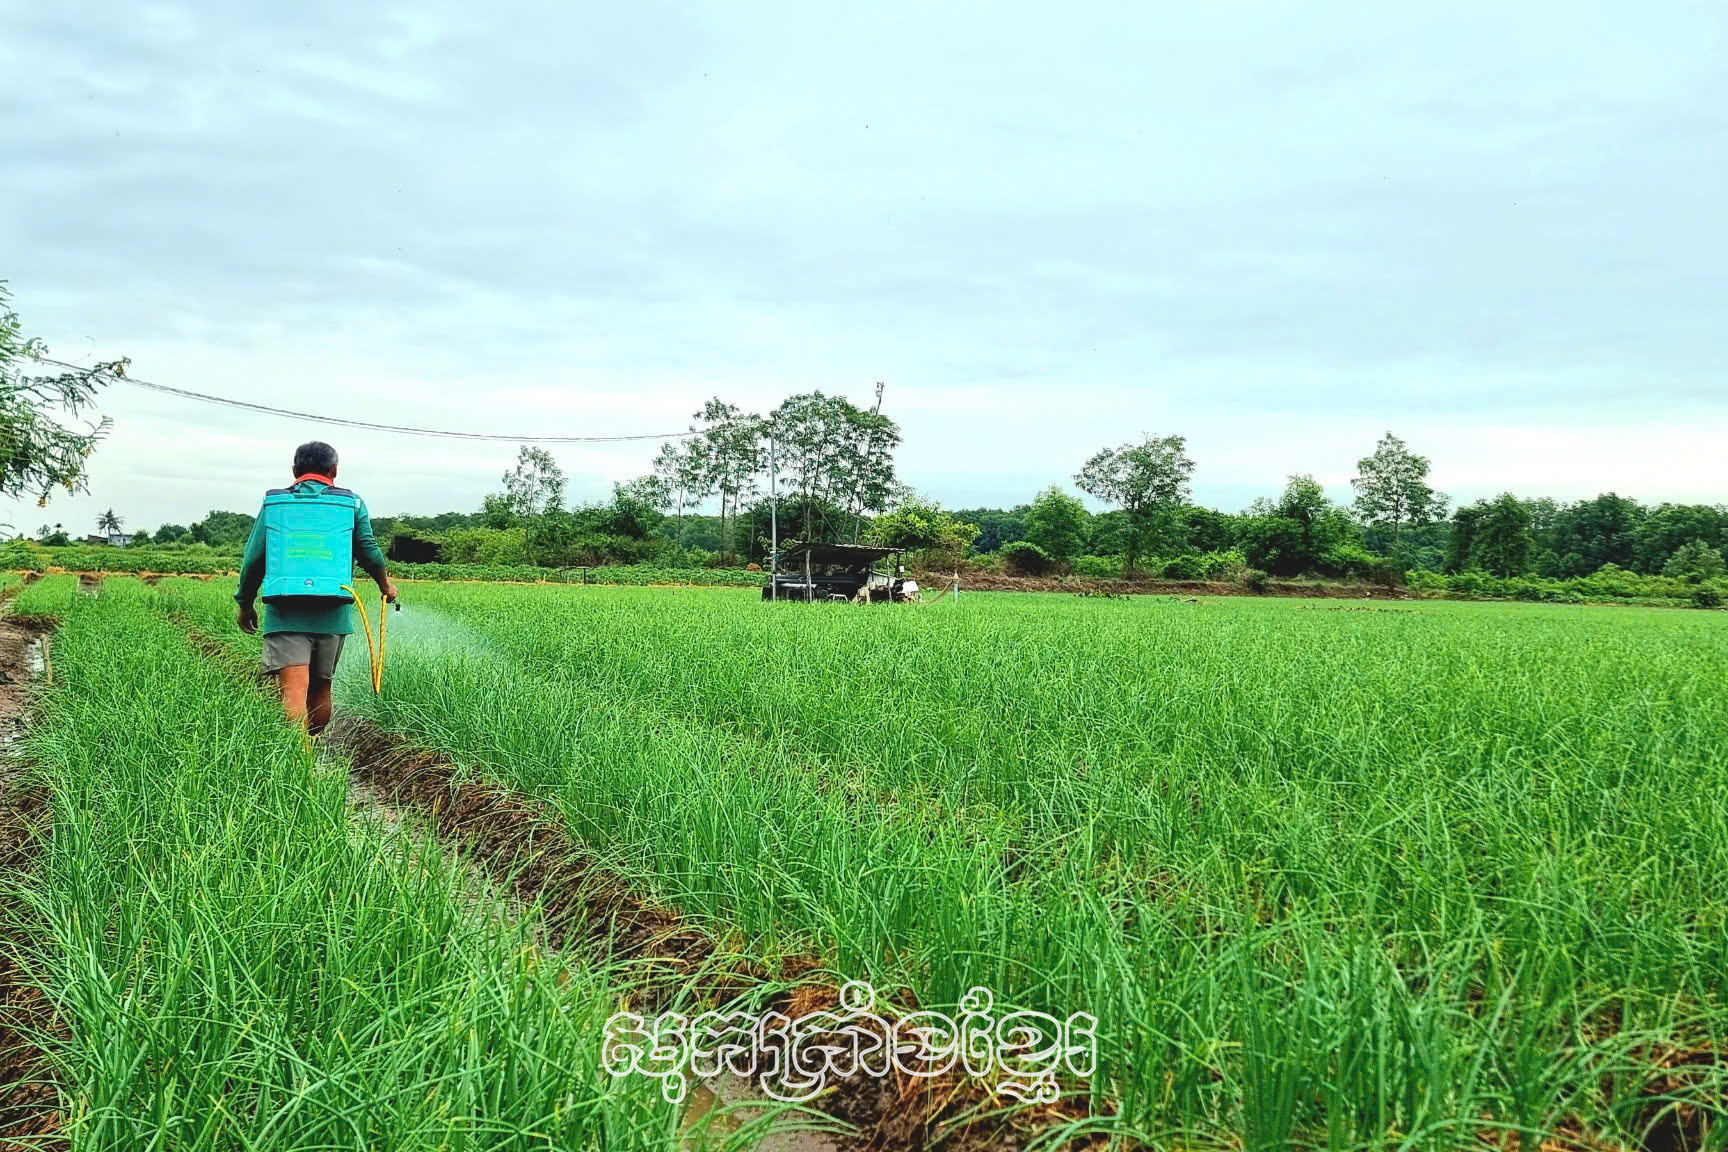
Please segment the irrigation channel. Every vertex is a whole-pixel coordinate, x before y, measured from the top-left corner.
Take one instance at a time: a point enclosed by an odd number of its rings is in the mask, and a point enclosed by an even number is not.
[[[19,618],[10,611],[15,596],[35,578],[6,573],[0,588],[0,875],[28,872],[49,822],[46,792],[21,771],[21,745],[32,711],[31,685],[46,672],[45,649],[48,621]],[[57,1030],[53,1009],[18,961],[19,936],[27,911],[14,905],[0,912],[0,931],[6,939],[0,949],[0,1141],[21,1146],[36,1138],[51,1138],[57,1124],[57,1092],[49,1077],[49,1063],[36,1038]]]

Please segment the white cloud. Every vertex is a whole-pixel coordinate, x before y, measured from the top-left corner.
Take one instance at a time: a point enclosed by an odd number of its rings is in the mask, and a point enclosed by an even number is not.
[[[0,266],[30,327],[67,355],[131,354],[140,377],[293,408],[444,427],[606,434],[678,427],[715,392],[759,408],[810,386],[866,398],[878,378],[905,430],[905,479],[951,504],[1012,503],[1071,473],[1095,448],[1147,431],[1190,436],[1200,497],[1234,507],[1303,470],[1337,488],[1387,426],[1433,457],[1438,476],[1465,495],[1501,490],[1728,499],[1708,446],[1728,432],[1723,376],[1728,240],[1717,225],[1728,141],[1721,7],[1423,4],[1332,11],[1231,2],[1197,6],[881,5],[845,10],[779,2],[708,10],[649,3],[608,8],[197,4],[47,6],[0,0],[0,65],[18,106],[0,125]],[[96,457],[90,497],[54,504],[66,522],[114,504],[135,524],[250,506],[310,428],[115,390],[115,435]],[[424,511],[475,507],[515,452],[329,431],[375,508]],[[585,498],[646,467],[652,444],[561,452]]]

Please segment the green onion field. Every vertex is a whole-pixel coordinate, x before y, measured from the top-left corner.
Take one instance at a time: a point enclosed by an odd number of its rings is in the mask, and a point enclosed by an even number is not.
[[[381,694],[372,695],[363,637],[352,637],[337,684],[337,709],[455,765],[461,774],[541,803],[608,873],[769,971],[808,957],[834,980],[866,979],[898,1005],[952,1006],[974,985],[1027,1010],[1098,1017],[1097,1071],[1064,1087],[1066,1109],[1023,1117],[1020,1140],[1184,1149],[1728,1148],[1728,815],[1728,615],[1667,609],[1510,604],[974,595],[914,607],[765,603],[748,590],[411,583],[391,620]],[[52,576],[19,591],[11,610],[60,619],[27,760],[51,798],[52,831],[33,870],[11,880],[24,957],[65,1027],[46,1038],[72,1148],[320,1149],[687,1148],[679,1114],[646,1079],[614,1079],[598,1066],[601,1027],[639,973],[537,946],[527,920],[478,901],[460,863],[413,827],[358,817],[336,753],[312,754],[240,668],[259,647],[233,627],[232,581],[109,577],[94,596]]]

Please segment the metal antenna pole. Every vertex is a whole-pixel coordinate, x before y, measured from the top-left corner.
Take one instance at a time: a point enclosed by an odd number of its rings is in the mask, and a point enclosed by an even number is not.
[[[867,481],[867,475],[873,448],[873,439],[867,441],[864,463],[864,471],[866,475],[861,476],[859,487],[855,495],[856,508],[853,544],[858,543],[861,531],[863,504],[863,486]],[[884,381],[876,381],[875,386],[875,394],[876,400],[872,414],[879,415],[885,386]]]
[[[771,496],[770,503],[771,529],[770,577],[771,601],[777,601],[778,538],[777,521],[777,473],[776,444],[774,436],[770,433],[769,442],[769,463]]]

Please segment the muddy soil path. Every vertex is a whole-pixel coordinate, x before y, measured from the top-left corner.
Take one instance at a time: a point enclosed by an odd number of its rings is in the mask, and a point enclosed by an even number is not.
[[[57,1028],[51,1007],[19,966],[17,953],[21,942],[17,908],[0,908],[0,1063],[0,1146],[65,1147],[55,1136],[60,1126],[58,1089],[46,1078],[47,1061],[32,1037]],[[42,629],[13,620],[8,613],[16,587],[0,598],[0,875],[11,877],[32,867],[51,818],[46,791],[21,773],[17,747],[33,709],[30,683],[41,658]]]
[[[513,899],[542,907],[549,947],[598,951],[610,958],[643,962],[649,969],[649,986],[678,981],[715,962],[719,947],[709,935],[685,923],[676,912],[639,896],[622,880],[595,866],[569,835],[562,822],[526,796],[474,779],[460,779],[456,769],[439,757],[417,749],[354,717],[338,715],[325,739],[351,759],[354,781],[389,806],[421,816],[439,839],[451,845]],[[769,978],[766,969],[737,969],[738,993]]]

